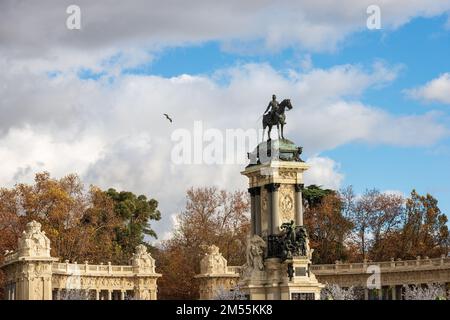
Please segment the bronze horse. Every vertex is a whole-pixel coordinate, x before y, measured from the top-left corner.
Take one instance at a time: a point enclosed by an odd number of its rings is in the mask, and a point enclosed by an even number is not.
[[[264,138],[265,129],[269,126],[268,135],[268,140],[271,140],[270,133],[271,135],[272,126],[276,125],[278,132],[278,139],[284,139],[284,127],[286,118],[285,113],[286,108],[289,110],[291,110],[293,106],[292,105],[290,99],[285,99],[278,105],[278,109],[274,115],[272,112],[263,115],[262,123],[263,125],[263,136]],[[281,136],[280,133],[280,124],[281,126]]]

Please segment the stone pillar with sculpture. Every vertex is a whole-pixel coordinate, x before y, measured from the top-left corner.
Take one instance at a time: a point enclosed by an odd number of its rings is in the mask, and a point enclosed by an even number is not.
[[[309,246],[308,232],[304,226],[302,196],[304,183],[302,174],[310,167],[300,159],[302,148],[295,145],[292,141],[285,139],[265,141],[259,144],[253,152],[249,154],[250,163],[242,173],[249,179],[249,190],[261,190],[258,204],[255,197],[251,203],[252,217],[260,217],[260,229],[253,227],[254,233],[249,237],[247,245],[247,262],[243,267],[240,287],[251,299],[268,300],[289,300],[320,299],[320,292],[324,285],[320,284],[310,269],[313,250]]]
[[[251,198],[251,231],[247,239],[246,262],[239,272],[239,287],[251,300],[313,300],[320,299],[320,291],[325,286],[318,281],[310,269],[313,251],[309,246],[309,240],[307,231],[304,225],[302,196],[304,183],[303,174],[309,167],[300,157],[303,149],[284,137],[283,128],[286,123],[285,111],[293,109],[290,99],[285,99],[279,103],[274,94],[262,118],[263,129],[268,128],[268,140],[261,143],[248,156],[250,162],[241,174],[247,177],[249,181],[249,191]],[[214,274],[207,277],[206,273],[198,276],[204,280],[200,288],[212,288],[216,278]],[[271,131],[273,126],[279,127],[278,140],[271,140]]]
[[[136,247],[136,251],[133,255],[131,259],[131,264],[133,267],[133,272],[135,275],[135,281],[134,298],[138,300],[157,300],[157,279],[163,275],[155,273],[155,260],[147,251],[147,247],[141,244]]]
[[[104,300],[123,300],[129,298],[140,300],[157,300],[157,279],[162,275],[155,272],[155,261],[147,251],[147,247],[143,245],[138,245],[130,261],[131,265],[112,265],[109,261],[108,264],[93,265],[86,262],[82,264],[66,261],[61,263],[58,258],[50,257],[50,241],[41,228],[41,224],[36,221],[32,221],[26,225],[26,229],[18,241],[18,249],[14,251],[9,251],[5,253],[4,261],[0,267],[4,271],[6,278],[4,285],[6,300],[85,300],[89,299]]]
[[[53,262],[59,260],[51,257],[50,252],[50,241],[43,230],[41,232],[41,224],[35,221],[26,224],[26,229],[22,234],[18,242],[18,250],[14,252],[6,252],[4,262],[1,268],[5,271],[6,277],[6,281],[5,285],[6,291],[6,298],[10,300],[52,300],[52,266]]]
[[[199,287],[200,300],[208,300],[215,299],[220,292],[223,291],[232,290],[237,285],[239,278],[239,274],[234,267],[228,267],[226,260],[219,251],[218,247],[214,245],[206,246],[206,245],[202,247],[206,252],[200,263],[200,274],[196,275],[195,278],[198,283]]]

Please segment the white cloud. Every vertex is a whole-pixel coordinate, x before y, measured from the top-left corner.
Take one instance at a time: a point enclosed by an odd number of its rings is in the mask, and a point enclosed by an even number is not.
[[[450,73],[444,73],[437,78],[430,81],[423,86],[405,91],[411,97],[429,102],[437,102],[446,104],[450,104]]]
[[[313,166],[308,174],[307,183],[316,183],[332,188],[340,187],[343,177],[338,165],[333,160],[314,155],[353,141],[361,141],[376,144],[407,145],[431,145],[447,134],[447,129],[437,121],[435,114],[397,116],[357,101],[361,94],[369,88],[387,84],[395,78],[395,68],[378,63],[368,70],[360,66],[346,65],[323,69],[314,68],[304,73],[293,72],[278,72],[266,64],[249,64],[218,71],[211,76],[185,75],[169,78],[154,76],[123,75],[110,82],[107,76],[96,81],[80,79],[70,71],[50,78],[13,62],[0,62],[5,67],[0,76],[4,86],[0,88],[0,113],[7,116],[1,118],[0,143],[0,185],[10,185],[17,181],[30,181],[36,171],[47,170],[57,177],[77,171],[87,183],[96,184],[103,188],[114,187],[148,195],[159,200],[164,219],[154,225],[159,234],[165,236],[172,225],[171,214],[183,208],[185,191],[191,186],[213,185],[231,190],[246,188],[247,180],[238,173],[243,169],[241,165],[176,165],[169,161],[172,147],[171,134],[176,127],[192,130],[194,121],[202,120],[205,126],[223,131],[230,128],[261,128],[259,118],[274,91],[280,98],[291,97],[294,107],[288,115],[286,136],[304,146],[305,156]],[[171,124],[163,117],[163,113],[169,113],[175,121]]]
[[[316,156],[311,158],[306,161],[310,165],[310,169],[306,171],[304,176],[305,182],[308,185],[314,184],[326,188],[337,190],[340,188],[344,178],[344,174],[340,173],[340,165],[333,160],[329,158]]]
[[[98,153],[102,146],[103,142],[101,137],[85,132],[77,136],[77,139],[60,140],[56,132],[42,132],[38,129],[28,126],[21,128],[12,128],[8,133],[0,139],[0,158],[2,162],[0,169],[0,186],[11,186],[18,182],[31,182],[34,178],[34,174],[41,171],[48,170],[55,176],[62,176],[69,173],[84,172],[89,165],[98,158]]]
[[[310,54],[306,54],[301,60],[300,62],[300,66],[302,70],[307,71],[311,70],[313,67],[313,62]]]
[[[0,48],[4,55],[33,63],[33,68],[65,70],[82,66],[97,69],[105,69],[105,60],[124,67],[148,62],[149,54],[170,46],[183,46],[218,40],[225,49],[236,51],[276,51],[284,48],[293,47],[314,51],[334,50],[348,35],[365,29],[367,16],[366,10],[369,5],[373,4],[373,0],[307,1],[287,0],[280,1],[260,0],[236,0],[220,1],[194,0],[187,1],[175,0],[162,1],[152,0],[130,0],[126,2],[119,0],[78,0],[77,4],[81,9],[81,30],[68,30],[65,23],[67,17],[66,8],[74,2],[70,0],[50,0],[30,1],[2,0],[0,5]],[[392,30],[407,23],[416,17],[431,17],[447,13],[450,9],[450,2],[445,0],[379,0],[376,4],[381,8],[382,30]]]

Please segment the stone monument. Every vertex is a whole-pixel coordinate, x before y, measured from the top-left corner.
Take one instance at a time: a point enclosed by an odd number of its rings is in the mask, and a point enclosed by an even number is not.
[[[303,223],[303,207],[302,203],[303,179],[303,174],[309,167],[301,158],[302,148],[284,137],[283,129],[286,124],[285,111],[293,108],[290,98],[278,103],[274,94],[263,116],[263,129],[269,128],[268,139],[259,144],[252,152],[248,153],[249,164],[241,174],[245,175],[249,181],[249,192],[251,196],[251,230],[247,240],[246,257],[246,264],[239,268],[239,281],[236,287],[245,293],[250,300],[309,300],[320,299],[320,292],[324,285],[318,282],[311,270],[311,260],[313,251],[309,245],[308,233]],[[213,282],[222,275],[203,271],[197,277],[205,280],[200,283],[200,291],[209,293],[201,295],[201,299],[210,299],[217,288]],[[278,140],[272,140],[270,134],[273,126],[278,126]]]
[[[303,174],[309,167],[300,157],[303,149],[284,137],[283,131],[277,140],[272,140],[270,136],[256,147],[254,151],[248,154],[250,163],[241,174],[245,175],[249,180],[249,192],[251,196],[251,232],[247,245],[247,262],[243,269],[240,284],[240,289],[247,293],[250,299],[271,300],[300,300],[319,299],[322,286],[317,280],[310,268],[313,250],[309,246],[308,234],[303,224],[303,206],[302,202]],[[266,119],[273,119],[272,125],[286,124],[284,112],[284,108],[277,107],[273,99],[270,104],[273,115],[265,115]],[[293,109],[289,98],[282,101],[289,101],[289,109]]]

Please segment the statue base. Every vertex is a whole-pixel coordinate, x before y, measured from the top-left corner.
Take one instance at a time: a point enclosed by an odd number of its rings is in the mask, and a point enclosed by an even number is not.
[[[240,290],[244,292],[250,300],[319,300],[321,289],[325,286],[319,283],[315,276],[310,270],[310,260],[305,256],[303,257],[294,257],[283,262],[278,258],[267,258],[264,263],[265,266],[264,271],[250,273],[249,276],[242,278],[239,284]]]

